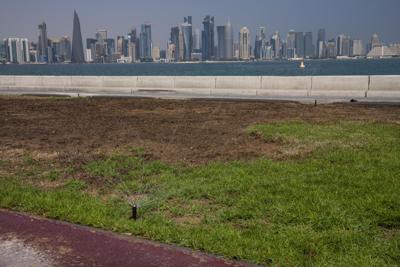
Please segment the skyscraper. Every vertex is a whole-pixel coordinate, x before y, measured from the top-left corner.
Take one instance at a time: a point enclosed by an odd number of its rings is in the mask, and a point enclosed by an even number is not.
[[[28,39],[24,38],[6,38],[5,43],[7,51],[7,60],[12,63],[20,64],[30,62],[29,49],[29,44]]]
[[[305,53],[304,52],[304,36],[303,32],[296,32],[295,37],[295,57],[300,58],[304,57]]]
[[[125,47],[125,37],[123,36],[117,36],[117,53],[121,54],[119,55],[124,55]]]
[[[6,47],[5,43],[6,43],[5,41],[1,42],[3,41],[0,41],[0,61],[5,60],[7,57]]]
[[[193,51],[197,51],[201,50],[201,30],[197,28],[194,30],[193,37]]]
[[[192,17],[190,16],[184,19],[185,23],[182,24],[181,27],[182,32],[183,36],[184,52],[183,50],[184,56],[183,54],[184,61],[191,61],[191,55],[193,48],[193,43],[192,26],[191,21],[192,23]]]
[[[81,29],[79,18],[76,11],[74,11],[73,31],[72,48],[71,62],[74,63],[83,63],[85,62],[83,46],[82,38]]]
[[[48,62],[48,45],[47,30],[47,26],[45,22],[42,22],[38,27],[39,31],[38,50],[39,62]]]
[[[241,28],[239,36],[239,56],[240,60],[249,60],[250,58],[250,45],[251,47],[250,41],[251,43],[250,33],[249,29],[246,27],[242,27],[244,28]]]
[[[71,42],[69,37],[67,36],[60,38],[60,58],[61,62],[67,62],[71,61]]]
[[[336,58],[337,54],[337,48],[335,39],[332,39],[328,41],[326,45],[326,56],[329,58]]]
[[[304,47],[305,57],[308,58],[312,58],[314,55],[314,47],[313,43],[312,32],[306,32],[304,36]]]
[[[339,35],[337,39],[337,56],[348,57],[350,56],[350,43],[351,41],[349,36],[343,35]]]
[[[287,57],[290,58],[295,58],[296,56],[295,52],[296,50],[296,32],[294,30],[290,30],[287,36]]]
[[[256,38],[254,50],[254,55],[256,59],[265,59],[265,48],[267,41],[266,32],[266,28],[264,27],[260,27],[258,32],[256,36]]]
[[[281,52],[281,48],[282,48],[280,36],[279,32],[276,32],[272,35],[271,42],[274,53],[273,57],[277,59],[281,58],[282,53]]]
[[[225,26],[225,60],[233,60],[234,52],[234,47],[233,49],[234,43],[234,39],[233,28],[229,20],[228,22]]]
[[[171,46],[170,48],[172,49],[173,48],[173,50],[171,50],[172,54],[172,57],[169,59],[172,61],[179,61],[180,57],[179,53],[180,49],[179,44],[180,46],[180,28],[177,26],[171,28],[170,39],[170,44],[173,44],[173,47]]]
[[[142,24],[141,28],[140,39],[140,60],[146,62],[152,61],[152,42],[151,25],[149,24]]]
[[[218,60],[224,60],[225,56],[225,50],[226,46],[225,41],[225,26],[217,26],[217,34],[218,46],[217,55],[216,55]]]
[[[204,29],[202,33],[202,58],[205,62],[205,60],[210,60],[214,59],[214,49],[215,45],[214,38],[214,17],[208,16],[207,15],[204,19],[203,23]]]
[[[362,40],[352,40],[351,43],[351,56],[363,56],[364,54],[364,48]]]
[[[326,43],[325,45],[326,37],[326,33],[325,29],[319,29],[318,31],[317,48],[317,52],[316,56],[319,58],[324,58],[326,53],[325,51],[326,49]]]

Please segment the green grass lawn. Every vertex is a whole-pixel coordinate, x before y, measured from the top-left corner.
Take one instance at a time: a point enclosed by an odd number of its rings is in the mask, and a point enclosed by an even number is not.
[[[80,179],[72,168],[57,170],[50,169],[28,157],[20,171],[9,176],[0,178],[0,206],[8,209],[27,212],[48,217],[144,237],[150,239],[175,244],[261,264],[284,266],[400,266],[400,126],[376,123],[344,122],[329,124],[290,123],[286,122],[266,125],[257,125],[247,129],[248,133],[269,142],[279,143],[285,160],[274,160],[263,158],[249,162],[211,163],[205,166],[191,167],[177,165],[171,166],[155,161],[147,161],[142,155],[144,151],[136,150],[129,154],[117,154],[86,165],[81,171],[93,179]],[[136,221],[129,220],[130,212],[129,203],[138,203],[140,207],[140,219]],[[0,169],[6,169],[10,162],[4,161],[0,163]]]

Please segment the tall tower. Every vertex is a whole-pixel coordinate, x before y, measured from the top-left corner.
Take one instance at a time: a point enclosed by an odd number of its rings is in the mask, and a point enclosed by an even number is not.
[[[39,31],[38,50],[39,62],[48,62],[48,44],[47,31],[47,27],[45,21],[38,26]]]
[[[82,38],[81,29],[79,18],[76,11],[74,11],[73,32],[72,49],[71,62],[74,63],[83,63],[85,62]]]
[[[325,29],[319,29],[318,31],[317,48],[317,57],[320,58],[324,58],[326,53],[326,33]]]
[[[210,60],[214,59],[214,49],[215,45],[214,38],[214,17],[206,16],[203,22],[204,29],[202,33],[202,56],[203,60]]]
[[[183,50],[184,55],[183,57],[184,61],[191,61],[191,55],[193,48],[193,43],[192,28],[192,24],[190,24],[187,22],[183,23],[181,26],[183,36],[183,40],[184,52]]]
[[[140,57],[141,61],[146,61],[144,62],[152,61],[152,39],[151,28],[151,24],[142,24],[141,28],[140,39]]]
[[[250,33],[249,29],[246,27],[242,27],[244,28],[241,28],[239,36],[239,58],[242,60],[249,60],[250,58],[250,41],[251,43]]]
[[[231,24],[229,20],[228,22],[225,26],[225,60],[232,60],[233,58],[234,51],[233,46],[234,44],[233,29]]]

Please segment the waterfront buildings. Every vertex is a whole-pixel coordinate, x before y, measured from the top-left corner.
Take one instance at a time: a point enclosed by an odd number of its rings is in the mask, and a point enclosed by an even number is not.
[[[332,59],[336,58],[337,54],[337,48],[335,39],[331,39],[327,42],[326,47],[326,57]]]
[[[321,59],[326,57],[326,30],[324,29],[319,29],[318,31],[318,35],[316,49],[316,56]]]
[[[39,62],[48,62],[48,45],[47,30],[47,26],[45,22],[42,22],[38,27],[39,31],[38,46],[38,50]]]
[[[202,33],[202,57],[203,61],[212,60],[213,60],[215,55],[214,54],[215,47],[214,36],[215,35],[214,30],[214,17],[208,16],[206,16],[203,21],[203,25],[204,29]]]
[[[365,55],[364,50],[364,46],[362,40],[351,40],[351,56],[354,57],[364,56]]]
[[[233,58],[233,30],[232,26],[230,22],[229,21],[226,25],[217,27],[218,44],[217,49],[217,55],[216,55],[218,60],[232,60]]]
[[[303,58],[305,54],[304,51],[304,36],[303,32],[296,32],[295,37],[295,58]]]
[[[71,61],[73,63],[83,63],[85,62],[83,46],[80,23],[78,15],[76,11],[74,11],[73,32],[72,46]]]
[[[115,39],[109,37],[106,29],[97,30],[95,37],[86,39],[85,51],[83,48],[80,24],[78,15],[74,11],[74,25],[72,43],[68,36],[48,38],[47,27],[45,22],[38,25],[39,33],[38,41],[27,45],[21,38],[7,38],[13,39],[11,47],[14,53],[10,53],[10,45],[4,41],[0,46],[0,61],[19,63],[35,62],[46,63],[56,63],[71,62],[78,63],[87,62],[106,63],[117,62],[124,63],[141,61],[146,62],[156,61],[169,62],[176,62],[225,60],[269,60],[315,58],[332,58],[367,57],[371,58],[400,56],[398,44],[384,45],[377,34],[373,34],[366,47],[361,39],[353,39],[343,33],[327,42],[326,29],[318,29],[316,42],[313,42],[313,33],[290,30],[284,39],[278,31],[267,36],[267,28],[262,26],[257,29],[255,39],[250,40],[250,30],[245,27],[240,30],[239,38],[234,38],[233,28],[230,22],[224,25],[216,27],[217,31],[215,35],[214,17],[206,16],[202,22],[204,30],[193,29],[193,20],[191,16],[184,17],[184,22],[171,28],[170,37],[163,50],[163,57],[161,53],[161,47],[154,47],[152,41],[152,30],[150,24],[143,24],[139,35],[134,28],[126,35],[119,36]],[[22,44],[24,53],[18,52]],[[252,40],[254,45],[252,50]]]
[[[287,58],[291,59],[296,57],[296,33],[294,30],[290,30],[287,36]]]
[[[337,56],[340,57],[350,57],[350,53],[351,49],[350,44],[351,46],[351,41],[350,37],[342,34],[338,36],[337,41]]]
[[[152,39],[151,28],[151,24],[145,23],[147,24],[142,24],[141,28],[140,37],[140,60],[143,62],[151,62],[152,60]]]
[[[304,56],[307,58],[313,58],[314,56],[314,48],[313,41],[312,32],[306,32],[304,36]]]
[[[8,38],[4,40],[4,45],[7,61],[11,63],[18,64],[29,63],[30,61],[30,52],[28,39],[24,38]]]
[[[184,19],[185,22],[181,25],[182,38],[183,38],[183,60],[186,61],[191,61],[191,56],[193,49],[193,42],[192,21],[192,17],[190,16]]]
[[[248,28],[246,27],[242,27],[239,34],[239,59],[242,60],[250,60],[251,52],[251,43],[250,32]]]
[[[201,38],[201,30],[197,28],[196,28],[193,33],[193,52],[201,52],[202,39]]]

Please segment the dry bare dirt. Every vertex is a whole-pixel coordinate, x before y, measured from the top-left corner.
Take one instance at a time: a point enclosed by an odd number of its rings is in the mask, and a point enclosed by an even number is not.
[[[35,159],[52,160],[66,164],[80,164],[113,152],[142,147],[149,157],[169,163],[181,162],[192,165],[197,165],[216,160],[250,159],[262,156],[278,158],[285,156],[279,154],[278,144],[265,142],[256,136],[250,136],[245,129],[252,124],[285,121],[329,122],[341,120],[361,120],[400,123],[400,105],[364,104],[343,104],[311,105],[287,102],[222,101],[134,99],[98,98],[48,98],[26,97],[1,97],[0,102],[0,159],[9,160],[30,153]]]

